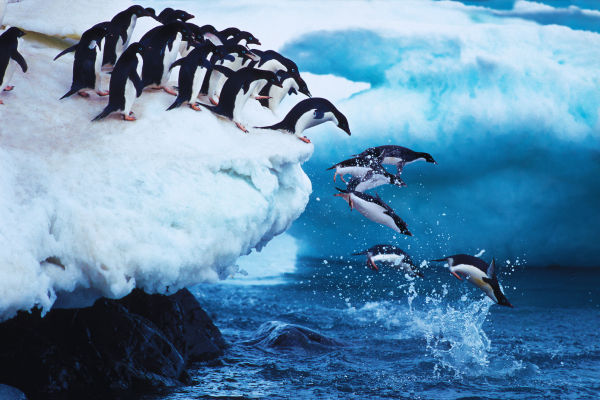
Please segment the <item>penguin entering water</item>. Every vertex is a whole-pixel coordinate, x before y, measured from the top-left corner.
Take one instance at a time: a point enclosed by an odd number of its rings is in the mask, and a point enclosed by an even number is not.
[[[103,57],[103,65],[107,65],[114,66],[116,62],[123,52],[128,46],[131,39],[131,36],[136,24],[137,18],[149,16],[155,18],[149,11],[138,5],[134,5],[119,13],[111,20],[107,30],[109,34],[106,41]]]
[[[376,192],[375,197],[364,193],[336,188],[340,193],[333,196],[337,197],[341,197],[349,203],[351,210],[355,209],[367,218],[373,221],[389,227],[399,233],[413,236],[411,232],[407,229],[407,224],[380,198]]]
[[[375,245],[368,249],[361,252],[351,254],[356,256],[361,255],[367,255],[367,266],[371,269],[378,272],[379,269],[375,262],[376,261],[384,263],[384,265],[404,271],[412,277],[421,276],[419,277],[424,277],[422,273],[418,271],[418,270],[407,253],[395,246],[391,245]]]
[[[332,103],[325,99],[312,97],[301,101],[293,107],[282,121],[272,126],[258,127],[256,128],[265,129],[282,130],[294,134],[301,140],[307,143],[311,143],[309,139],[302,135],[304,130],[328,121],[333,122],[350,136],[351,134],[347,119]]]
[[[463,254],[459,254],[431,261],[438,262],[447,262],[451,274],[462,281],[461,275],[465,276],[467,281],[485,292],[487,296],[493,300],[496,304],[514,308],[512,304],[507,299],[501,290],[496,276],[495,267],[495,260],[488,266],[486,262],[479,258],[474,256]]]
[[[131,116],[131,108],[136,98],[140,96],[143,89],[142,82],[139,75],[141,72],[143,64],[143,55],[147,51],[147,47],[139,43],[133,43],[123,53],[117,62],[111,76],[109,88],[109,102],[105,109],[91,121],[97,121],[104,118],[113,112],[121,111],[125,120],[129,121],[133,121],[137,118]]]
[[[177,96],[176,92],[167,87],[167,85],[171,72],[170,67],[175,62],[181,40],[191,40],[192,36],[190,31],[184,23],[180,21],[175,21],[160,27],[150,39],[144,42],[148,44],[149,50],[145,52],[142,73],[142,79],[143,87],[152,86],[156,89],[164,89],[167,93]]]
[[[107,35],[106,29],[99,27],[94,27],[83,33],[80,41],[76,46],[73,67],[73,78],[70,90],[61,99],[61,100],[72,95],[77,92],[80,96],[89,97],[85,90],[95,90],[99,96],[106,96],[110,92],[101,90],[101,71],[103,55],[103,44]],[[63,55],[71,49],[69,48],[56,56],[55,60]]]
[[[397,169],[397,174],[400,175],[405,165],[412,163],[416,161],[423,160],[430,163],[437,164],[437,163],[429,153],[417,152],[401,146],[393,145],[385,145],[367,149],[361,153],[354,156],[359,157],[370,157],[379,158],[385,151],[385,156],[381,163],[385,164],[396,165]]]
[[[361,178],[371,171],[376,168],[380,168],[380,159],[376,159],[368,157],[356,157],[354,158],[345,160],[330,167],[327,170],[335,169],[333,181],[336,182],[336,178],[339,174],[341,179],[345,184],[346,182],[343,175],[350,174],[355,177]]]
[[[14,73],[17,63],[21,68],[25,74],[28,68],[26,61],[19,52],[20,38],[25,35],[25,32],[15,27],[11,27],[0,35],[0,91],[11,91],[15,86],[9,86],[10,81]],[[0,104],[4,104],[1,99]]]
[[[269,82],[277,86],[281,86],[276,76],[273,72],[254,69],[252,68],[243,68],[235,72],[231,73],[223,87],[218,105],[212,106],[201,104],[202,106],[207,108],[213,112],[231,120],[244,132],[248,132],[246,128],[241,124],[241,111],[257,85]],[[224,67],[218,70],[224,72],[228,69]]]

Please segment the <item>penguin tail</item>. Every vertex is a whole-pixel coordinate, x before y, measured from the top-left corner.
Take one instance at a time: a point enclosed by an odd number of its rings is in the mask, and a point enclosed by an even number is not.
[[[60,98],[61,101],[63,99],[69,97],[76,93],[80,89],[77,89],[71,88],[71,90],[65,94],[65,95]]]
[[[184,100],[178,97],[175,101],[166,111],[167,111],[180,107],[184,102]]]
[[[350,192],[346,189],[341,189],[336,187],[337,190],[342,193],[348,193]]]
[[[337,164],[333,166],[325,170],[331,170],[335,168],[336,168]]]
[[[445,262],[448,260],[445,258],[442,259],[430,260],[432,262]]]
[[[117,109],[109,105],[104,109],[104,110],[91,121],[92,122],[98,121],[104,118],[114,111],[117,111]]]
[[[363,255],[367,255],[368,253],[368,251],[366,250],[361,252],[356,253],[352,253],[351,255],[356,256]]]

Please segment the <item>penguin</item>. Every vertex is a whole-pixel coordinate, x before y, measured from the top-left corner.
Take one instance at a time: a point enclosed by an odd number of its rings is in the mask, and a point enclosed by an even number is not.
[[[164,24],[163,20],[164,21],[168,15],[174,11],[176,11],[172,8],[168,7],[164,9],[161,12],[155,19],[159,22]]]
[[[152,85],[154,89],[164,89],[167,93],[177,96],[176,92],[167,87],[167,85],[171,72],[170,67],[175,62],[181,41],[192,39],[191,33],[185,24],[180,21],[175,21],[160,27],[152,37],[152,38],[143,42],[148,44],[149,50],[144,53],[144,58],[142,74],[142,83],[144,88]]]
[[[376,192],[375,197],[364,193],[336,188],[340,192],[333,197],[341,197],[349,203],[351,210],[355,209],[367,218],[373,221],[389,227],[399,233],[404,234],[409,236],[413,236],[411,232],[407,229],[407,224],[380,198]]]
[[[282,84],[282,88],[268,84],[259,92],[259,96],[262,96],[266,98],[259,99],[260,104],[264,107],[269,109],[274,115],[278,115],[278,108],[283,99],[287,95],[296,94],[299,92],[310,98],[312,97],[304,80],[296,78],[286,71],[280,69],[276,74]]]
[[[264,51],[256,50],[252,50],[256,55],[260,57],[260,61],[253,65],[250,66],[259,69],[269,70],[275,72],[278,70],[285,70],[293,76],[297,78],[301,78],[299,72],[297,65],[291,60],[283,56],[279,53],[275,51],[271,50]]]
[[[14,73],[17,63],[21,68],[25,74],[28,68],[26,61],[19,52],[20,38],[25,35],[25,32],[15,27],[11,27],[0,35],[0,91],[9,91],[13,90],[14,86],[9,86],[10,81]],[[0,99],[0,104],[5,104],[1,101]]]
[[[241,41],[245,40],[246,42],[245,47],[248,48],[248,45],[252,44],[257,45],[261,45],[260,41],[253,35],[249,32],[245,31],[238,31],[230,37],[225,39],[223,42],[224,45],[240,44]],[[227,28],[230,29],[238,29],[236,28]],[[222,33],[223,31],[219,32]]]
[[[235,56],[234,61],[224,61],[219,64],[235,72],[240,69],[243,63],[247,60],[256,60],[259,58],[245,47],[238,44],[232,45],[220,45],[219,48],[222,53]],[[217,100],[222,89],[218,87],[222,77],[223,79],[223,86],[226,80],[220,71],[211,70],[206,73],[201,90],[201,94],[205,95],[214,105],[218,104]],[[261,89],[264,85],[260,85]],[[217,93],[218,90],[219,95]]]
[[[351,134],[346,117],[336,109],[334,105],[326,99],[313,97],[308,99],[302,100],[291,109],[282,121],[274,125],[256,128],[265,129],[282,130],[294,134],[301,140],[307,143],[311,143],[309,139],[302,135],[304,130],[328,121],[333,122],[350,136]]]
[[[241,124],[241,113],[245,104],[253,92],[254,89],[257,85],[269,82],[275,85],[281,86],[277,79],[277,77],[273,72],[254,69],[252,68],[243,68],[239,70],[231,73],[223,87],[218,105],[212,106],[201,104],[204,107],[215,113],[231,120],[236,124],[238,128],[247,133],[247,129]],[[221,71],[225,72],[226,68],[223,66]]]
[[[180,66],[178,82],[178,95],[176,101],[166,110],[168,111],[178,107],[183,103],[188,102],[191,108],[197,111],[202,111],[196,104],[204,76],[207,70],[212,69],[213,65],[207,58],[211,52],[214,56],[210,58],[214,61],[225,56],[212,42],[206,41],[203,45],[198,45],[184,58],[180,58],[171,65],[171,69],[177,66]],[[204,67],[204,74],[200,71]],[[233,56],[229,56],[233,61]]]
[[[380,166],[369,171],[362,177],[353,177],[347,184],[347,190],[361,192],[378,187],[382,185],[389,184],[401,187],[405,187],[407,186],[399,176],[390,173],[384,168]]]
[[[334,178],[333,179],[335,183],[337,175],[340,175],[341,179],[344,183],[348,183],[344,179],[344,174],[350,174],[354,177],[362,178],[368,173],[374,169],[380,167],[380,159],[375,159],[368,157],[357,157],[348,159],[336,164],[326,170],[331,170],[335,168]]]
[[[137,19],[145,16],[154,17],[149,11],[138,5],[134,5],[116,15],[110,22],[108,29],[109,35],[106,40],[103,59],[103,65],[114,66],[119,57],[128,46],[131,39],[131,36],[136,24]]]
[[[106,29],[101,27],[95,27],[84,32],[79,43],[76,45],[75,56],[73,66],[73,78],[71,88],[61,99],[61,100],[72,95],[77,92],[81,97],[90,97],[85,91],[90,89],[95,91],[100,96],[106,96],[110,92],[101,90],[101,71],[103,56],[103,43],[107,35]],[[56,56],[55,60],[70,50],[68,49]]]
[[[188,13],[182,10],[175,10],[169,9],[172,11],[168,15],[161,18],[162,12],[156,19],[164,25],[167,25],[168,23],[173,22],[178,20],[182,22],[186,22],[190,19],[194,18],[194,15]],[[161,26],[158,26],[151,29],[145,33],[139,41],[140,43],[144,43],[147,40],[151,39],[152,37]],[[166,8],[163,12],[167,10]]]
[[[358,253],[353,253],[354,256],[365,255],[367,256],[367,267],[377,272],[379,271],[379,267],[375,264],[375,260],[381,262],[390,267],[406,272],[409,276],[414,277],[418,276],[422,278],[425,276],[416,268],[409,255],[398,247],[391,245],[382,245],[380,244]]]
[[[145,46],[137,42],[130,45],[118,60],[112,73],[109,88],[109,102],[105,109],[97,116],[91,122],[101,120],[113,112],[121,111],[125,120],[130,121],[136,120],[130,111],[135,99],[141,95],[143,89],[142,82],[139,75],[141,73],[143,65],[143,55],[149,49]]]
[[[396,165],[397,169],[397,175],[401,174],[404,166],[419,160],[424,160],[429,163],[438,164],[429,153],[417,152],[401,146],[393,145],[385,145],[367,149],[361,153],[354,156],[359,157],[366,157],[368,156],[378,158],[382,152],[385,152],[385,157],[382,162],[384,164]]]
[[[497,279],[495,269],[495,258],[488,267],[486,262],[480,258],[474,256],[463,254],[458,254],[431,261],[438,262],[447,262],[451,274],[462,281],[460,274],[466,277],[467,281],[485,292],[487,296],[493,300],[496,304],[509,307],[514,308],[502,292]]]

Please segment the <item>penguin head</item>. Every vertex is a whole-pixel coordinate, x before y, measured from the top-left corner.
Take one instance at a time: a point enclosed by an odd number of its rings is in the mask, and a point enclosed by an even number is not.
[[[215,34],[219,33],[214,26],[210,25],[206,24],[208,25],[203,25],[199,30],[203,33],[210,33]]]
[[[143,44],[138,42],[130,44],[130,45],[127,50],[129,50],[131,48],[133,52],[139,54],[143,56],[144,55],[146,51],[151,49],[147,44]]]
[[[156,20],[162,23],[166,18],[168,15],[174,11],[172,8],[168,7],[169,8],[165,8],[159,15],[155,17]],[[148,10],[147,8],[146,10]]]
[[[498,290],[499,291],[494,290],[494,296],[495,294],[497,301],[498,299],[498,305],[506,306],[511,308],[515,308],[514,307],[502,293]]]
[[[132,15],[136,15],[139,19],[139,17],[152,16],[151,13],[141,6],[137,5],[136,5],[129,7],[127,11],[129,11]],[[154,11],[153,9],[150,10]]]
[[[246,40],[246,43],[249,44],[261,45],[260,41],[250,33],[245,31],[241,31],[235,35],[234,36],[234,37],[240,40]]]
[[[395,225],[397,226],[400,231],[401,234],[404,234],[409,236],[413,236],[413,234],[408,230],[407,225],[398,215],[395,214],[391,215],[391,216],[394,221]]]
[[[8,38],[12,37],[17,39],[25,35],[26,33],[20,29],[15,27],[10,27],[10,28],[0,35],[0,36]]]
[[[346,117],[343,114],[336,110],[333,111],[333,112],[338,122],[338,127],[344,131],[350,136],[351,134],[349,127],[348,121]]]
[[[425,161],[430,163],[437,164],[437,163],[429,153],[419,153],[420,156],[425,159]]]
[[[149,15],[149,16],[158,21],[158,18],[157,18],[155,9],[150,7],[146,7],[145,10]]]
[[[176,10],[168,16],[171,18],[172,17],[179,20],[183,22],[185,22],[195,17],[194,15],[190,14],[185,11],[181,10]]]
[[[312,96],[307,87],[307,85],[305,81],[300,77],[294,77],[294,78],[299,88],[298,89],[299,92],[304,94],[310,98],[312,97]]]
[[[266,74],[264,74],[268,82],[269,83],[273,85],[281,88],[282,87],[282,83],[278,77],[274,72],[270,71],[264,71],[268,73]],[[261,70],[256,70],[259,71],[263,71]]]

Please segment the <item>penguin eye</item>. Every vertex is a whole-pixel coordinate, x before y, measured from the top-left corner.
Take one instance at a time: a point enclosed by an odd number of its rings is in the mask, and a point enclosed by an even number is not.
[[[250,40],[254,39],[250,36],[249,39]]]
[[[292,72],[296,72],[296,70],[294,69],[292,69]]]

